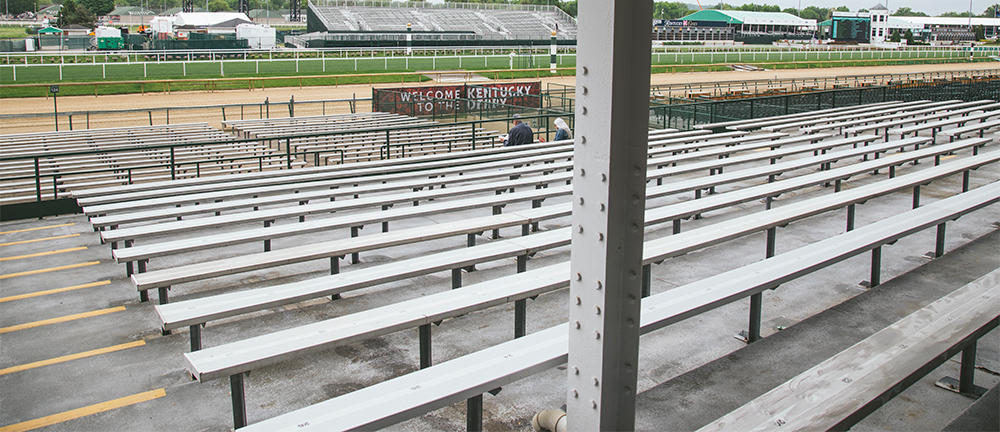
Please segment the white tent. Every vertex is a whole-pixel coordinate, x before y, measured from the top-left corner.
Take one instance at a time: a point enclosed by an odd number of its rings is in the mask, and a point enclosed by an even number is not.
[[[244,21],[247,23],[253,23],[245,13],[227,12],[182,12],[176,14],[174,21],[174,27],[211,27],[221,23],[235,20],[240,21]]]

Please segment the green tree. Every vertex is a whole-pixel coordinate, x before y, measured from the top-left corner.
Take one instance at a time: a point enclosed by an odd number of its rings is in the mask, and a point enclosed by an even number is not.
[[[840,6],[835,9],[834,10],[834,11],[839,12],[850,12],[850,10],[848,7],[844,6]]]
[[[114,0],[79,0],[79,4],[85,7],[98,16],[102,16],[106,15],[110,12],[115,8]]]
[[[208,5],[209,12],[213,12],[232,11],[232,9],[229,4],[226,0],[211,0]]]
[[[26,12],[33,12],[37,10],[37,4],[36,0],[7,0],[6,6],[11,14],[16,15]]]
[[[686,3],[676,2],[656,2],[654,5],[653,17],[659,19],[676,19],[686,15],[690,12],[687,7]]]
[[[974,27],[975,36],[975,40],[981,40],[985,39],[985,30],[984,26],[980,24]]]
[[[65,0],[60,11],[57,23],[58,27],[63,27],[71,25],[80,25],[86,27],[93,28],[97,20],[96,16],[88,9],[84,6],[77,3],[73,0]]]
[[[571,1],[561,2],[559,6],[562,10],[571,16],[577,17],[578,13],[578,3],[576,0]]]
[[[940,15],[942,17],[969,17],[970,15],[971,14],[967,11],[963,12],[959,12],[949,11],[951,12],[946,12]]]
[[[894,30],[892,34],[889,39],[890,42],[900,42],[901,40],[900,34],[899,34],[898,30]]]
[[[913,11],[910,7],[900,7],[891,15],[896,16],[908,16],[925,17],[929,16],[925,13],[917,11]]]
[[[910,28],[905,31],[904,38],[908,45],[912,45],[914,42],[914,36]]]

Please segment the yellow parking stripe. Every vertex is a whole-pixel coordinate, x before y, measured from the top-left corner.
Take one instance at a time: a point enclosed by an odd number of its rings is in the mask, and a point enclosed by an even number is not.
[[[145,346],[145,340],[137,341],[89,351],[59,357],[6,368],[0,370],[0,375],[12,373],[64,362],[123,350],[134,347]]]
[[[70,252],[78,251],[87,249],[87,247],[77,247],[66,249],[51,251],[37,253],[24,255],[0,258],[0,262],[6,261],[10,261],[28,258],[51,255]]]
[[[120,306],[111,308],[76,314],[28,323],[12,326],[0,328],[0,334],[1,334],[43,326],[96,316],[112,313],[125,310],[125,306]]]
[[[62,227],[75,225],[75,223],[66,223],[68,224],[63,224],[50,226],[40,227],[25,229],[8,231],[0,232],[0,235],[5,234],[9,234],[22,232],[26,232],[38,230],[57,228]]]
[[[49,240],[53,240],[67,238],[76,237],[81,234],[74,234],[59,236],[51,237],[21,241],[5,243],[0,243],[0,247],[14,245],[30,243]]]
[[[77,268],[99,264],[99,261],[95,261],[89,262],[49,268],[15,273],[4,275],[0,275],[0,279],[5,279],[15,277],[30,275],[49,272],[54,271]]]
[[[35,429],[102,412],[143,402],[151,400],[165,396],[165,389],[161,388],[159,389],[137,394],[113,400],[36,419],[3,427],[0,427],[0,432],[21,432]]]
[[[110,284],[110,280],[101,281],[61,288],[30,293],[0,298],[0,303],[17,300],[64,292],[73,290],[86,288]]]

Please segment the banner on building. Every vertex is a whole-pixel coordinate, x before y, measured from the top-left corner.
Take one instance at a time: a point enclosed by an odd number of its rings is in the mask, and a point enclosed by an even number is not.
[[[530,108],[541,108],[541,82],[516,83],[394,88],[373,88],[373,112],[388,112],[411,116],[421,116],[432,115],[441,116],[513,107]]]

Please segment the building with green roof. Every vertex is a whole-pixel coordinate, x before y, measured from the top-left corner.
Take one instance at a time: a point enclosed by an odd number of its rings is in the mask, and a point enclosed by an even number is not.
[[[680,20],[689,21],[724,23],[739,33],[811,33],[817,30],[817,20],[803,19],[794,15],[782,12],[763,12],[728,10],[701,10],[680,18]]]

